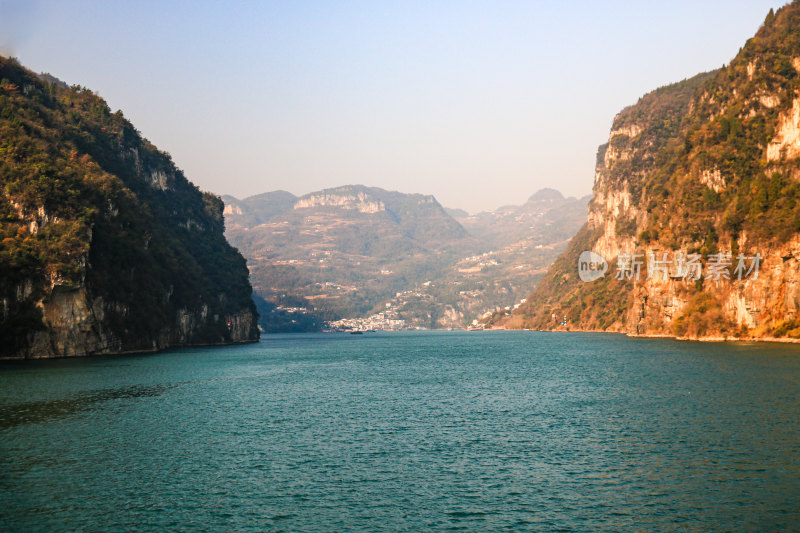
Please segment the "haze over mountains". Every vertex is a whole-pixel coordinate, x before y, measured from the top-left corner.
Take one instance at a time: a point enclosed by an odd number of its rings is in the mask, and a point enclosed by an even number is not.
[[[566,199],[555,190],[542,190],[520,206],[507,206],[494,211],[470,216],[463,212],[444,209],[432,196],[398,193],[356,184],[324,190],[297,197],[285,191],[270,192],[240,200],[227,196],[225,200],[226,233],[230,241],[247,257],[256,294],[279,307],[262,307],[262,326],[268,330],[313,327],[323,320],[373,316],[379,312],[384,319],[402,320],[412,327],[461,327],[488,311],[513,305],[527,293],[569,238],[585,220],[587,199]],[[286,316],[287,310],[299,316]],[[311,314],[318,320],[307,320]]]
[[[571,197],[566,199],[557,189],[545,188],[535,193],[522,205],[513,205],[503,206],[491,211],[485,211],[471,216],[462,210],[454,210],[451,214],[473,235],[497,247],[503,246],[524,240],[539,244],[569,239],[574,235],[572,228],[585,222],[587,205],[591,195],[578,199]]]

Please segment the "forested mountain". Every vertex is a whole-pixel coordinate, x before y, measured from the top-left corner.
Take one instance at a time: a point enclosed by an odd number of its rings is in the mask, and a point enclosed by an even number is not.
[[[510,327],[545,329],[599,329],[646,335],[758,338],[800,337],[800,58],[800,3],[794,2],[769,15],[757,33],[725,68],[650,92],[615,118],[608,143],[600,147],[588,223],[580,230],[525,304],[512,317],[495,316],[494,323]],[[609,263],[604,277],[582,282],[578,266],[582,251],[593,251]],[[588,273],[595,266],[582,262]],[[597,255],[588,258],[599,264]]]
[[[0,357],[45,357],[152,350],[181,345],[257,341],[256,312],[245,260],[224,239],[223,203],[218,197],[197,190],[166,155],[146,140],[118,111],[113,113],[102,99],[84,87],[67,85],[48,75],[38,76],[11,59],[0,57],[0,258]]]

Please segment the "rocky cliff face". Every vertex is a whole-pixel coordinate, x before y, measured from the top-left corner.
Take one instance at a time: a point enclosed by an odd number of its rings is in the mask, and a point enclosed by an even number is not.
[[[317,194],[310,194],[299,199],[294,205],[294,209],[312,209],[318,207],[328,207],[349,210],[354,210],[359,212],[368,214],[377,213],[386,209],[383,201],[372,199],[364,190],[354,194],[338,194],[325,192]]]
[[[223,201],[194,187],[168,157],[146,141],[120,113],[111,113],[103,100],[84,88],[70,87],[27,71],[14,61],[0,57],[0,257],[0,358],[71,356],[157,350],[173,346],[252,341],[259,337],[245,260],[224,240]]]
[[[524,306],[511,316],[495,316],[493,322],[510,327],[617,331],[640,335],[671,335],[693,338],[800,338],[800,157],[800,4],[795,2],[770,15],[755,37],[749,40],[729,66],[652,92],[616,116],[608,143],[600,147],[588,220]],[[579,269],[586,250],[606,259],[605,272],[591,275],[588,261]]]

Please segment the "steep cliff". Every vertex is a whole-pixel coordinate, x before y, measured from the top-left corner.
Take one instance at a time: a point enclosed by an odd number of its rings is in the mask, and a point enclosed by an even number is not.
[[[796,2],[768,15],[763,25],[726,68],[650,92],[615,118],[608,143],[600,147],[588,222],[577,234],[525,304],[511,316],[494,316],[493,323],[513,328],[606,330],[642,335],[671,335],[693,338],[800,338],[800,59],[800,3]]]
[[[0,357],[45,357],[157,350],[171,346],[252,341],[259,338],[245,259],[224,240],[223,201],[193,186],[165,153],[158,151],[118,112],[112,114],[103,100],[85,88],[69,87],[49,76],[38,76],[20,66],[15,60],[0,57],[0,322]]]

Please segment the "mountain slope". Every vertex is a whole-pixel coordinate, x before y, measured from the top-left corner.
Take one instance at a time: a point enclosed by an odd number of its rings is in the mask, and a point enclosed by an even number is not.
[[[226,197],[226,218],[230,240],[247,256],[256,291],[279,308],[263,314],[262,325],[265,329],[292,329],[316,323],[308,317],[316,313],[323,319],[358,318],[378,313],[387,320],[402,320],[411,327],[461,327],[488,311],[517,304],[566,244],[566,240],[586,219],[586,200],[565,199],[556,191],[540,191],[527,204],[470,217],[465,212],[451,211],[464,217],[456,221],[431,196],[409,195],[361,186],[345,186],[313,193],[282,204],[276,214],[275,197],[289,193],[268,193],[243,200]],[[458,223],[468,224],[485,239],[472,236]],[[266,208],[255,207],[256,198],[266,200]],[[292,310],[294,323],[279,313]]]
[[[26,70],[14,61],[0,57],[0,289],[0,357],[41,357],[152,350],[179,345],[250,341],[259,338],[245,259],[225,242],[221,199],[200,191],[186,179],[167,156],[144,139],[119,112],[111,113],[104,101],[85,88],[69,87]]]
[[[503,206],[493,211],[483,212],[470,216],[465,214],[455,217],[470,233],[498,248],[523,240],[531,241],[535,244],[546,244],[568,240],[585,221],[587,205],[590,198],[565,198],[560,192],[553,189],[545,188],[536,192],[522,205]]]
[[[364,315],[398,291],[423,281],[460,256],[478,247],[478,242],[447,214],[432,196],[406,194],[357,185],[350,185],[312,193],[283,204],[280,209],[273,210],[274,202],[270,201],[268,209],[256,206],[254,199],[261,197],[274,199],[277,192],[246,199],[229,201],[226,217],[228,238],[249,258],[254,286],[261,296],[284,307],[313,308],[325,319]]]
[[[766,22],[726,68],[652,92],[616,116],[608,144],[601,146],[588,222],[545,277],[527,303],[510,318],[495,317],[507,327],[602,329],[645,335],[675,335],[693,338],[726,337],[755,338],[800,337],[798,317],[800,270],[800,58],[800,3],[795,2],[767,16]],[[582,283],[578,270],[579,255],[588,249],[607,259],[609,266],[605,277]],[[635,261],[642,261],[640,279],[633,275]],[[699,270],[686,267],[691,261]]]
[[[226,195],[221,197],[225,205],[224,215],[234,224],[246,227],[256,226],[264,223],[274,216],[290,210],[297,200],[296,196],[285,191],[275,191],[249,197],[241,201],[231,196]]]

